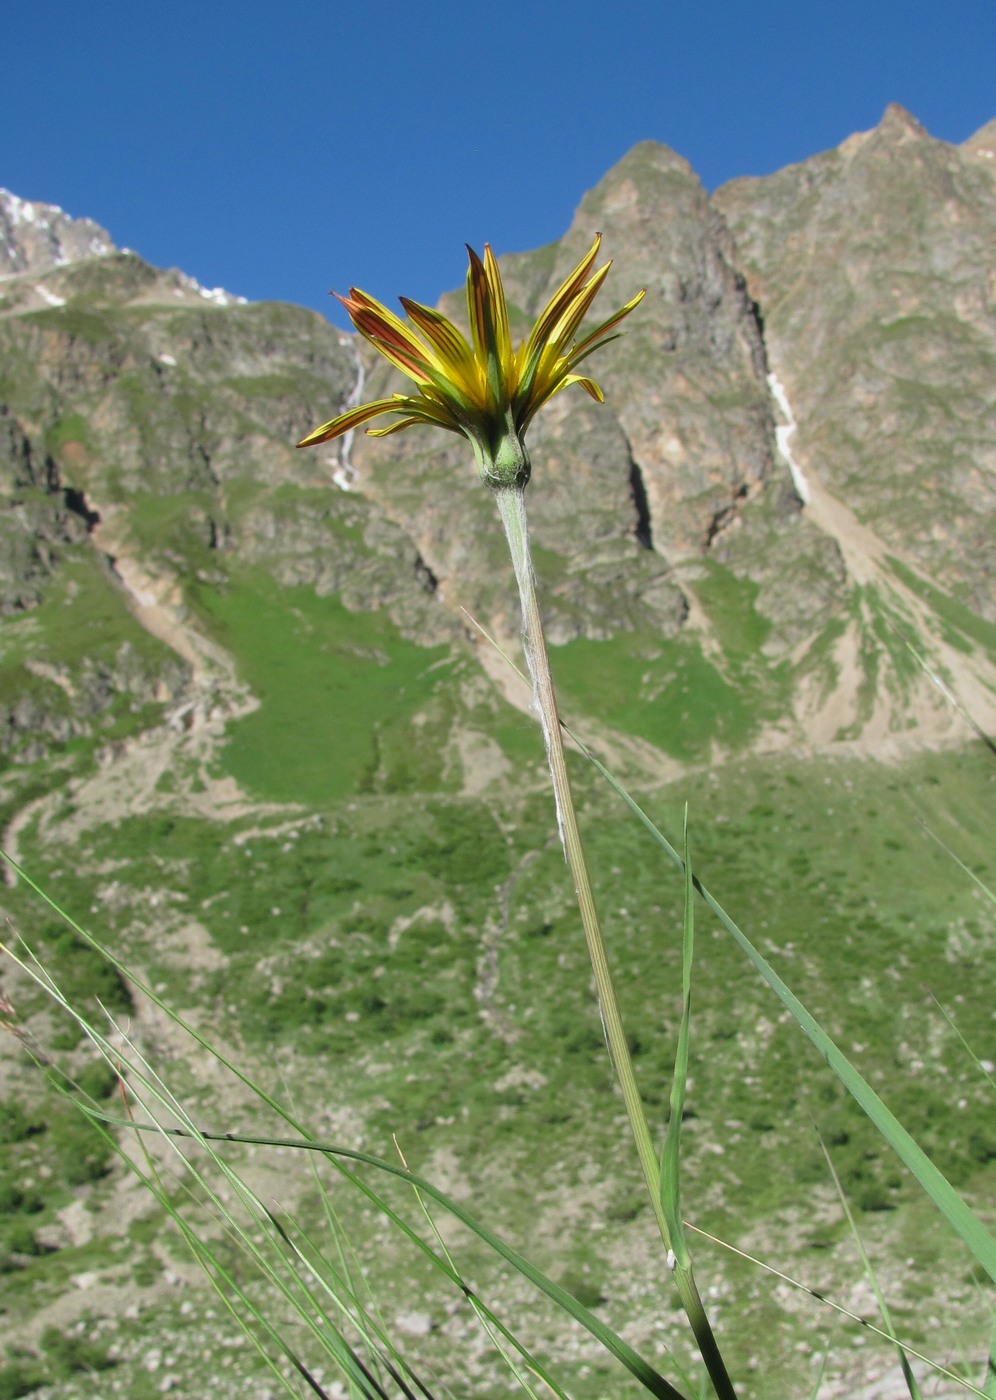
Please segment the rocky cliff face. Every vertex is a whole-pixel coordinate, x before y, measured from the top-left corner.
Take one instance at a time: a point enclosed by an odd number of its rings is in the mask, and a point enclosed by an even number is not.
[[[395,606],[400,621],[428,640],[447,628],[423,605],[427,592],[416,551],[360,498],[343,493],[292,446],[330,402],[344,402],[357,378],[355,351],[322,317],[289,306],[245,304],[219,291],[208,292],[179,272],[159,272],[56,211],[7,200],[18,216],[8,229],[10,265],[31,269],[0,281],[0,614],[9,617],[0,704],[8,719],[0,743],[23,756],[36,755],[43,735],[88,732],[97,702],[74,678],[85,660],[104,676],[103,690],[137,706],[181,697],[185,655],[174,628],[186,615],[185,589],[224,584],[232,559],[245,568],[261,562],[280,584],[307,583],[323,593],[338,592],[353,607]],[[49,624],[55,601],[74,570],[86,581],[64,603],[77,625],[68,638],[61,618]],[[115,659],[129,639],[146,653],[141,677]],[[152,595],[173,611],[165,646],[163,625],[149,630]],[[105,621],[96,655],[71,643],[97,628],[93,610]],[[29,681],[22,667],[33,660],[41,665]],[[139,568],[144,587],[129,586]]]
[[[794,450],[806,460],[810,472],[875,531],[887,548],[907,559],[976,612],[996,621],[991,581],[996,563],[992,518],[996,497],[996,266],[992,257],[996,224],[996,170],[992,123],[960,149],[934,140],[907,112],[893,105],[877,129],[850,137],[841,147],[762,180],[738,180],[718,191],[714,202],[730,227],[751,294],[762,307],[769,356],[800,425]]]
[[[114,253],[114,246],[106,231],[89,219],[73,219],[57,207],[24,200],[0,188],[0,275],[44,274],[57,266]]]

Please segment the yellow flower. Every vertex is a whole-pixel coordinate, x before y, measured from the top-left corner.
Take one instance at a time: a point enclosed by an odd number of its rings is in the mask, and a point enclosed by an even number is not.
[[[297,445],[303,447],[332,439],[380,415],[393,413],[401,416],[384,428],[366,430],[373,436],[383,436],[423,422],[464,435],[473,445],[481,475],[491,486],[525,485],[531,469],[523,438],[533,416],[557,391],[577,383],[595,400],[603,402],[603,393],[593,379],[573,372],[584,358],[616,336],[608,334],[643,299],[643,290],[579,342],[574,338],[610,268],[611,262],[592,272],[602,237],[597,234],[589,250],[547,305],[526,340],[513,350],[501,273],[489,246],[485,245],[483,260],[468,247],[467,301],[472,343],[442,313],[402,297],[408,325],[375,299],[353,287],[348,297],[338,296],[358,331],[388,360],[416,383],[418,393],[400,394],[353,408],[315,429]]]

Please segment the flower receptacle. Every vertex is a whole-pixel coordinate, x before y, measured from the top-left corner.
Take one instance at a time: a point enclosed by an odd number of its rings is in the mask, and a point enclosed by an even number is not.
[[[478,470],[483,482],[494,490],[513,488],[524,489],[531,476],[531,461],[524,442],[512,431],[502,436],[493,448],[477,438],[471,438]]]

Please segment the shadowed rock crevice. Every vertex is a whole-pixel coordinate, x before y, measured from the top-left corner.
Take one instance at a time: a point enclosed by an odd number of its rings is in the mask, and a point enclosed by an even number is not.
[[[749,488],[745,482],[736,491],[732,502],[715,513],[708,527],[705,540],[705,546],[707,550],[711,548],[715,540],[728,525],[742,503],[748,498]]]
[[[226,520],[216,520],[212,517],[208,522],[208,528],[209,534],[208,543],[210,550],[229,551],[232,547],[232,533],[230,523]]]
[[[437,591],[439,582],[437,577],[420,553],[416,553],[414,568],[415,577],[418,584],[425,593],[433,596]]]
[[[84,522],[88,535],[101,522],[100,512],[91,508],[84,492],[70,486],[62,487],[63,500],[67,510]]]
[[[770,370],[764,316],[760,303],[750,295],[744,275],[737,273],[738,286],[742,292],[747,313],[756,331],[757,341],[755,355],[755,366],[759,379],[766,379]]]
[[[650,511],[646,488],[641,470],[636,461],[630,458],[629,483],[630,493],[636,516],[634,534],[638,543],[644,550],[654,550]]]

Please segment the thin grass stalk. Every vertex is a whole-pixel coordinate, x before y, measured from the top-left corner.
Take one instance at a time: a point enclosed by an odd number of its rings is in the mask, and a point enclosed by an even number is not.
[[[506,1345],[499,1331],[492,1327],[485,1311],[478,1303],[471,1290],[462,1284],[471,1307],[492,1344],[499,1352],[521,1388],[534,1400],[541,1400],[526,1376],[522,1374],[517,1362]],[[417,1187],[413,1187],[414,1196],[445,1262],[454,1275],[462,1278],[451,1253],[422,1194]],[[526,1354],[526,1363],[534,1373],[543,1380],[558,1400],[570,1400],[537,1360]],[[395,1135],[394,1143],[400,1161],[405,1170],[411,1170]]]
[[[222,1132],[217,1133],[127,1121],[81,1105],[81,1109],[88,1117],[105,1125],[204,1142],[218,1142],[319,1152],[405,1236],[426,1258],[467,1296],[487,1308],[443,1258],[432,1251],[424,1240],[360,1177],[342,1165],[346,1162],[358,1163],[404,1181],[439,1204],[583,1327],[627,1368],[649,1393],[663,1400],[688,1400],[622,1339],[566,1291],[466,1211],[460,1203],[423,1178],[393,1162],[360,1151],[304,1137],[293,1139]],[[488,1309],[488,1318],[528,1361],[530,1355],[512,1332]]]
[[[822,1306],[831,1309],[842,1318],[857,1325],[886,1342],[895,1343],[897,1338],[861,1315],[849,1309],[823,1292],[817,1290],[770,1264],[686,1220],[687,1229],[779,1280],[807,1295]],[[969,1394],[987,1400],[990,1392],[978,1387],[948,1367],[918,1350],[910,1342],[899,1340],[907,1355],[929,1367],[939,1375],[959,1386]],[[996,1367],[991,1359],[990,1363],[996,1387]],[[993,1344],[996,1348],[996,1322],[993,1331]]]
[[[996,893],[973,871],[968,867],[946,843],[934,832],[923,818],[917,818],[918,823],[925,834],[931,838],[973,883],[985,898],[992,904],[996,904]]]
[[[360,1162],[387,1174],[399,1177],[433,1198],[466,1224],[471,1222],[457,1204],[428,1182],[396,1164],[340,1145],[306,1139],[286,1139],[228,1132],[199,1131],[192,1133],[184,1129],[115,1118],[98,1108],[91,1108],[74,1101],[88,1117],[97,1124],[182,1138],[265,1147],[296,1149],[320,1154],[332,1163],[338,1158]],[[829,1296],[685,1219],[685,1228],[785,1283],[886,1342],[894,1344],[898,1338]],[[899,1340],[906,1353],[971,1394],[986,1400],[991,1395],[996,1400],[996,1328],[994,1324],[987,1371],[989,1389],[981,1389],[942,1363],[920,1351],[907,1341]],[[361,1189],[376,1206],[416,1244],[423,1248],[429,1259],[467,1294],[469,1290],[457,1274],[451,1274],[447,1261],[428,1251],[424,1243],[366,1187],[362,1180],[347,1173],[348,1178]],[[669,1387],[661,1393],[647,1385],[652,1393],[682,1399],[678,1392]],[[491,1314],[491,1319],[511,1340],[511,1335]],[[474,1229],[488,1243],[486,1235]]]
[[[365,1371],[379,1387],[384,1383],[376,1373],[379,1368],[385,1369],[401,1390],[405,1400],[418,1400],[402,1373],[407,1373],[413,1385],[429,1400],[435,1399],[391,1342],[387,1332],[369,1318],[355,1294],[346,1282],[323,1256],[320,1249],[296,1221],[288,1216],[289,1226],[283,1223],[270,1211],[269,1221],[275,1233],[288,1251],[288,1263],[296,1259],[300,1278],[310,1277],[315,1284],[306,1290],[314,1301],[316,1312],[332,1325],[325,1307],[319,1303],[316,1292],[324,1292],[343,1318],[352,1325],[366,1353]]]
[[[991,1089],[996,1090],[996,1079],[991,1071],[987,1069],[985,1064],[977,1055],[946,1008],[940,1003],[932,991],[928,988],[928,993],[941,1014],[980,1074],[986,1081]]]
[[[614,1072],[621,1089],[640,1164],[669,1261],[674,1259],[673,1242],[661,1196],[660,1166],[642,1104],[608,962],[574,806],[529,545],[524,487],[516,486],[493,489],[507,539],[520,596],[524,650],[545,741],[554,792],[560,836],[571,873],[592,967],[603,1029]],[[719,1400],[736,1400],[736,1395],[690,1270],[675,1271],[675,1285]]]
[[[683,933],[682,1010],[670,1095],[670,1117],[661,1156],[660,1175],[660,1199],[667,1223],[671,1246],[669,1261],[674,1270],[679,1296],[699,1297],[681,1211],[680,1187],[681,1179],[681,1135],[689,1060],[691,1008],[691,984],[694,954],[694,888],[688,836],[688,808],[686,803],[684,815],[684,910]]]
[[[924,1400],[905,1351],[896,1334],[889,1309],[870,1258],[866,1250],[856,1220],[823,1136],[816,1128],[820,1146],[864,1269],[877,1301],[884,1329],[893,1340],[907,1389],[911,1400]]]

